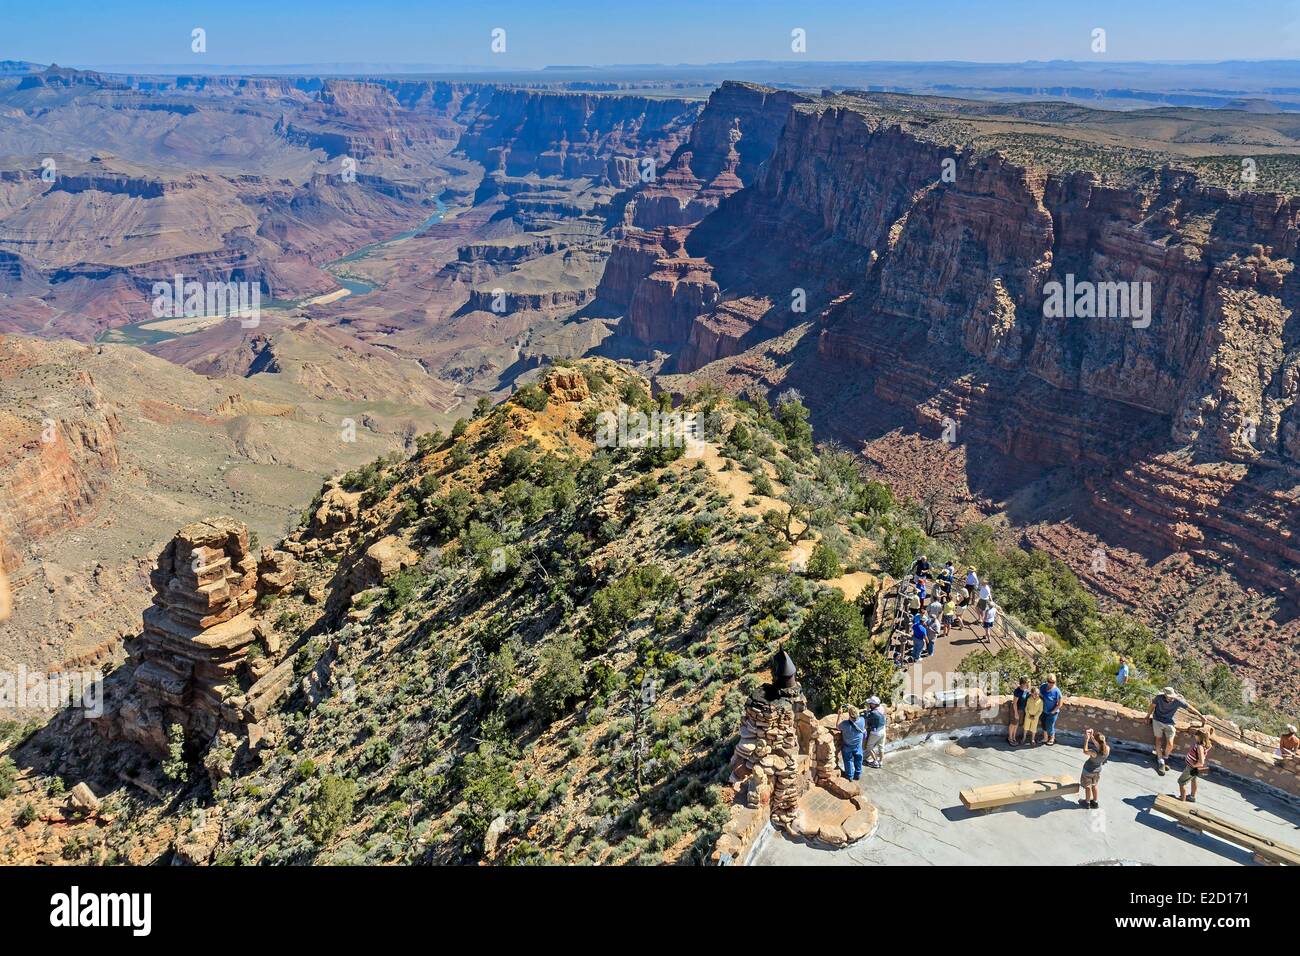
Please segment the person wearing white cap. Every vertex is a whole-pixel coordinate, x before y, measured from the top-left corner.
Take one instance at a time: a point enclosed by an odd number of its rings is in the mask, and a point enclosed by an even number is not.
[[[1288,724],[1286,728],[1286,733],[1281,736],[1279,740],[1279,748],[1281,756],[1285,757],[1300,755],[1300,736],[1297,735],[1297,727],[1293,724]]]
[[[1166,762],[1174,747],[1176,732],[1175,722],[1178,711],[1183,708],[1204,719],[1203,714],[1189,703],[1178,695],[1172,686],[1166,686],[1159,695],[1153,698],[1148,710],[1147,719],[1151,724],[1155,741],[1155,755],[1157,759],[1157,773],[1163,776],[1167,769]]]
[[[867,702],[868,711],[866,718],[868,734],[865,745],[867,767],[878,769],[882,768],[883,752],[883,746],[885,739],[887,718],[879,698],[873,695]]]

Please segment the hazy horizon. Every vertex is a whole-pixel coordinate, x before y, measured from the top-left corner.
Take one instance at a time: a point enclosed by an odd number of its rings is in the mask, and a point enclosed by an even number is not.
[[[840,63],[947,63],[998,64],[1055,62],[1200,63],[1297,59],[1300,55],[1300,5],[1293,0],[1260,0],[1247,23],[1231,8],[1205,0],[1155,0],[1140,6],[1117,0],[1100,0],[1086,9],[1050,12],[1030,0],[973,5],[957,0],[919,0],[846,10],[835,4],[720,1],[707,6],[667,0],[650,11],[566,0],[544,6],[505,0],[487,11],[413,0],[380,0],[362,5],[342,0],[286,0],[272,9],[248,0],[232,0],[217,7],[155,0],[128,0],[110,5],[82,0],[53,0],[0,13],[1,58],[83,67],[184,68],[187,72],[326,64],[412,66],[470,70],[536,70],[555,65],[592,67],[699,66],[760,61]],[[205,30],[206,51],[192,52],[193,30]],[[1105,30],[1106,52],[1093,51],[1096,29]],[[792,49],[792,30],[804,30],[802,52]],[[493,30],[504,30],[504,49],[493,49]],[[1275,30],[1259,31],[1259,22],[1277,23]]]

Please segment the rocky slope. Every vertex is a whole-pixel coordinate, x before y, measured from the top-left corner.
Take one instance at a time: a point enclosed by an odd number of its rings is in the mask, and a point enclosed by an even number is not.
[[[295,358],[286,334],[269,347],[283,350],[285,371],[239,377],[228,367],[207,377],[125,346],[85,346],[9,336],[0,337],[0,481],[0,558],[15,589],[15,616],[0,626],[0,662],[41,672],[99,665],[121,657],[121,636],[132,633],[148,597],[147,567],[172,528],[219,503],[269,541],[299,512],[323,476],[403,444],[437,417],[436,393],[421,395],[423,373],[386,359],[355,357],[355,372],[378,383],[407,376],[410,404],[394,403],[391,390],[376,398],[359,386],[345,393],[318,379]]]

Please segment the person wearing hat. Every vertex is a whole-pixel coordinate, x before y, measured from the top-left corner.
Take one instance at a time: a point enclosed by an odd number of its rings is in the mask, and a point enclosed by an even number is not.
[[[1288,724],[1286,728],[1286,733],[1279,738],[1279,749],[1281,756],[1285,757],[1300,755],[1300,736],[1297,735],[1297,727],[1293,724]]]
[[[885,739],[887,718],[879,698],[873,695],[867,702],[868,711],[866,718],[867,735],[865,748],[866,752],[866,763],[868,767],[878,769],[882,768],[883,754],[883,746]]]
[[[1056,674],[1047,674],[1045,682],[1039,688],[1043,702],[1042,731],[1047,745],[1055,745],[1055,727],[1061,706],[1063,694],[1057,685]]]
[[[965,581],[965,599],[964,604],[969,605],[974,601],[980,582],[974,566],[969,566]]]
[[[1153,698],[1148,710],[1147,718],[1152,727],[1155,743],[1155,755],[1157,759],[1157,773],[1163,776],[1167,769],[1167,760],[1173,750],[1176,736],[1175,720],[1179,710],[1186,709],[1204,720],[1203,714],[1177,694],[1173,686],[1166,686],[1161,693]]]
[[[851,705],[847,708],[848,718],[839,723],[845,777],[850,780],[856,780],[860,778],[863,760],[863,743],[865,731],[865,724],[856,707]]]

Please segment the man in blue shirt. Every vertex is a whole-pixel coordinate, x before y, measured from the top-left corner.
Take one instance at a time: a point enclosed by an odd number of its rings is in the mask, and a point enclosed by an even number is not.
[[[865,733],[865,724],[856,707],[849,705],[848,710],[848,718],[840,722],[839,727],[841,733],[842,753],[845,777],[851,780],[860,779],[863,759],[863,744]]]
[[[1126,659],[1121,656],[1119,669],[1116,674],[1116,682],[1119,687],[1123,688],[1130,676],[1130,669]]]
[[[1062,700],[1062,692],[1056,684],[1056,674],[1048,674],[1046,680],[1040,687],[1040,694],[1043,699],[1044,705],[1042,720],[1042,731],[1048,745],[1055,745],[1055,727]]]
[[[913,618],[912,630],[913,646],[913,661],[920,661],[924,656],[925,648],[927,641],[927,631],[921,616],[918,612]]]
[[[885,738],[887,719],[879,698],[873,695],[867,702],[868,710],[866,721],[868,733],[866,741],[866,748],[867,766],[878,770],[882,767],[883,753],[883,745]]]

